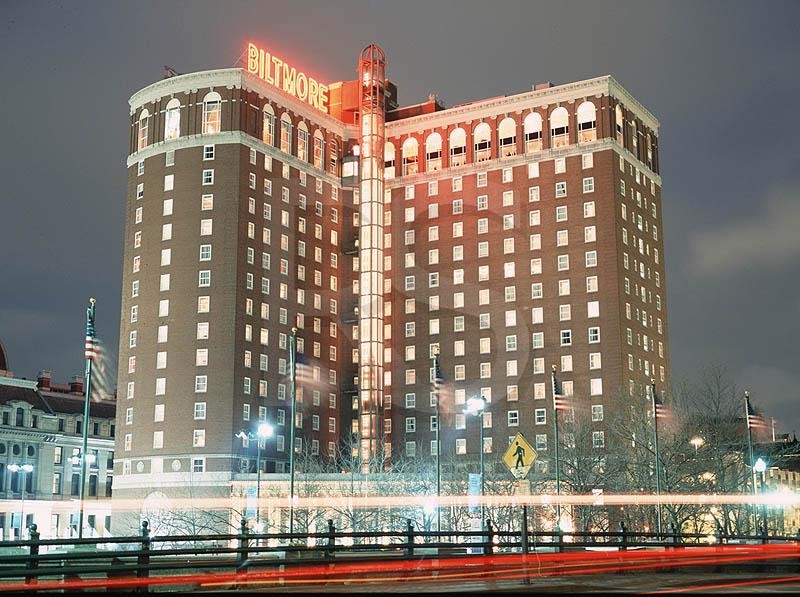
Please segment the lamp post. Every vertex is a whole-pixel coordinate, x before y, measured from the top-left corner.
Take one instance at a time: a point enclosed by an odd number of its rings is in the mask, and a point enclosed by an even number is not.
[[[702,437],[696,436],[691,439],[689,443],[693,446],[695,450],[696,458],[697,458],[698,449],[704,445],[705,441]]]
[[[484,506],[483,499],[485,491],[484,488],[485,484],[484,479],[484,447],[483,414],[487,407],[488,402],[485,397],[481,395],[480,397],[472,397],[467,402],[466,412],[477,416],[479,421],[480,442],[479,444],[480,466],[480,485],[481,507],[481,528],[484,528]]]
[[[242,431],[236,436],[242,438],[255,439],[257,444],[257,462],[256,515],[256,530],[260,532],[260,501],[261,467],[261,443],[273,435],[274,429],[272,425],[262,420],[258,425],[256,432],[248,431],[249,432]]]
[[[19,464],[11,464],[6,468],[14,473],[22,472],[21,495],[21,507],[20,530],[20,540],[23,540],[24,518],[24,498],[26,479],[26,473],[31,473],[33,470],[33,465],[29,464],[17,465]]]
[[[760,456],[756,461],[753,466],[754,471],[759,474],[760,480],[760,489],[759,496],[761,504],[761,522],[764,536],[767,534],[767,518],[765,505],[763,500],[765,479],[766,463]]]
[[[291,418],[290,429],[290,453],[289,457],[290,473],[290,492],[289,515],[289,535],[293,534],[294,522],[294,491],[295,469],[294,465],[295,457],[295,430],[296,422],[295,418],[296,402],[296,340],[297,328],[292,327],[289,346],[290,366],[290,392],[291,410],[290,414]]]

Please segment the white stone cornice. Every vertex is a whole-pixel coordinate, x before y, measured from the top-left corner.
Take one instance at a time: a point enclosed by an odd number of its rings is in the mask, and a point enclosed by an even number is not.
[[[285,153],[279,149],[241,131],[225,131],[218,133],[183,136],[176,139],[154,143],[145,148],[130,155],[127,159],[126,164],[128,168],[145,159],[171,151],[213,144],[219,145],[228,144],[241,144],[270,156],[275,159],[301,170],[334,186],[341,187],[341,180],[327,172],[316,167],[311,163]]]
[[[181,93],[187,93],[207,88],[219,87],[248,89],[263,97],[273,99],[282,106],[312,123],[318,125],[343,138],[358,132],[356,129],[298,99],[294,96],[264,81],[240,68],[230,68],[204,71],[171,77],[152,84],[134,93],[129,100],[131,116],[142,106],[161,98]]]
[[[142,106],[160,98],[181,93],[187,93],[205,88],[218,87],[225,87],[232,88],[242,86],[242,68],[230,68],[196,72],[167,78],[147,86],[133,94],[129,99],[130,113],[132,114]]]
[[[34,390],[38,389],[38,382],[31,380],[26,380],[10,377],[0,376],[0,385],[24,388]]]
[[[635,112],[639,117],[653,132],[658,137],[660,124],[657,118],[648,110],[629,92],[615,79],[609,75],[609,83],[612,96],[623,101],[627,108]]]
[[[427,114],[386,123],[386,136],[401,136],[422,131],[445,128],[451,125],[500,116],[509,113],[519,113],[538,107],[544,107],[594,96],[611,95],[620,99],[641,118],[643,122],[657,133],[659,125],[658,120],[610,75],[518,94],[482,100]]]

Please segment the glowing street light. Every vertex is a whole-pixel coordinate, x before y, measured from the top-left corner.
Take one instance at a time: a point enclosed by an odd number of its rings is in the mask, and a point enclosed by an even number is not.
[[[694,446],[697,457],[697,452],[699,448],[703,446],[705,442],[704,438],[697,436],[691,439],[689,443]]]
[[[471,397],[466,404],[466,413],[477,416],[479,421],[480,441],[479,445],[480,461],[480,485],[481,507],[481,528],[483,528],[484,522],[484,505],[483,501],[484,493],[484,442],[483,419],[483,412],[487,409],[488,403],[487,399],[482,396]]]
[[[753,466],[754,471],[759,474],[760,478],[760,492],[759,492],[761,500],[761,521],[763,533],[765,536],[767,533],[767,520],[766,509],[763,497],[764,497],[765,473],[767,466],[765,461],[760,456],[756,461]]]
[[[31,473],[34,467],[30,464],[19,465],[14,463],[15,464],[9,464],[7,468],[13,473],[22,472],[21,495],[21,505],[20,528],[20,539],[23,539],[24,519],[24,497],[26,481],[26,473]]]
[[[261,474],[261,446],[262,442],[273,435],[274,431],[274,427],[265,421],[261,421],[258,425],[255,434],[251,431],[241,431],[235,436],[241,439],[256,439],[257,447],[257,488],[256,523],[256,529],[259,533],[263,527],[260,522],[260,496]]]

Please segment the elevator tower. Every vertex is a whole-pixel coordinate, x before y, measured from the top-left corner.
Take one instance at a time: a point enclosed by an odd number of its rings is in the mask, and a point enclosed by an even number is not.
[[[376,45],[372,44],[361,51],[359,65],[360,187],[360,219],[359,242],[360,286],[359,319],[360,418],[359,425],[361,466],[368,469],[370,464],[378,465],[376,455],[381,453],[382,431],[380,416],[383,406],[383,353],[384,231],[383,227],[384,189],[385,60],[384,52]]]

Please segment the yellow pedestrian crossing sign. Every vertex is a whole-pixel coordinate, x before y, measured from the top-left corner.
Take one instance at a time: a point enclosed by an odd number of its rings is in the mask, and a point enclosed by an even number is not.
[[[503,455],[503,461],[509,470],[516,479],[522,479],[526,477],[530,469],[538,454],[521,433],[518,432]]]

